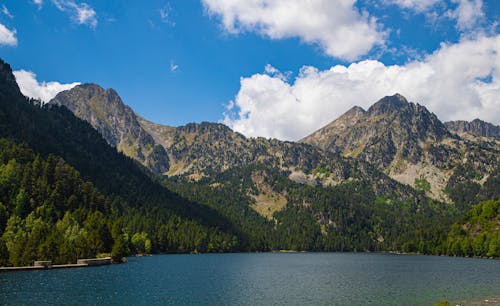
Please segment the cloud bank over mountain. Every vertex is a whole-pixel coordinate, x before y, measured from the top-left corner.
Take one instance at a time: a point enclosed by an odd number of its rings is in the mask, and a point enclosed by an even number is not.
[[[262,136],[288,140],[298,140],[331,121],[355,105],[365,107],[384,96],[399,93],[405,96],[410,100],[426,106],[442,120],[471,120],[478,117],[496,124],[500,124],[500,99],[500,35],[490,37],[479,37],[475,39],[463,40],[455,44],[442,44],[440,49],[420,60],[409,62],[403,65],[388,65],[376,60],[365,60],[353,63],[347,66],[337,65],[323,71],[311,66],[304,66],[293,81],[289,81],[274,69],[267,68],[267,72],[241,78],[239,91],[234,99],[227,106],[227,110],[222,121],[235,130],[249,136]]]

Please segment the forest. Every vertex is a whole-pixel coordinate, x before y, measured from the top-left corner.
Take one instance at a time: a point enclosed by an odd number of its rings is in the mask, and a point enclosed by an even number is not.
[[[195,221],[182,218],[161,207],[151,210],[132,207],[118,198],[110,198],[97,191],[92,182],[84,181],[76,170],[64,162],[62,158],[53,155],[43,158],[31,150],[4,139],[0,139],[0,266],[12,265],[16,266],[29,265],[35,260],[51,260],[55,263],[74,263],[79,258],[95,257],[103,253],[110,254],[117,259],[130,254],[166,252],[225,252],[237,250],[238,242],[237,237],[200,224]]]

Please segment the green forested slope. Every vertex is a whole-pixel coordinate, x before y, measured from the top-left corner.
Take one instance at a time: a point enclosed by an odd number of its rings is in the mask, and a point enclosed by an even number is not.
[[[238,240],[232,233],[232,225],[215,211],[205,206],[196,204],[183,199],[159,184],[146,169],[108,145],[96,131],[87,123],[77,118],[66,108],[41,106],[34,101],[29,101],[21,94],[13,76],[10,66],[0,60],[0,136],[32,149],[39,160],[44,160],[49,163],[58,158],[81,174],[81,179],[92,183],[110,208],[102,212],[109,232],[120,232],[129,237],[123,241],[117,241],[128,247],[135,233],[147,233],[154,251],[179,252],[206,251],[227,251],[235,248]],[[14,195],[1,194],[6,213],[2,216],[8,220],[14,215],[21,219],[12,221],[12,226],[18,227],[16,222],[31,222],[41,217],[35,211],[53,198],[34,194],[25,194],[30,205],[20,216],[13,213],[17,205],[14,201],[20,192],[20,198],[30,188],[21,181],[10,190]],[[71,220],[63,216],[67,212],[85,215],[74,218],[80,226],[85,226],[86,214],[94,210],[77,201],[76,207],[59,207],[51,217],[54,226],[58,220]],[[27,264],[32,258],[11,259],[11,264]],[[71,193],[59,195],[61,201],[75,201]],[[111,244],[106,244],[105,251],[109,251],[110,246],[123,236],[115,236]],[[4,161],[7,166],[15,158],[15,154]],[[21,240],[17,240],[21,249],[27,247]],[[73,257],[62,256],[59,260],[67,261]],[[44,188],[36,181],[31,184],[38,188]],[[4,232],[8,222],[0,227],[0,232]],[[20,171],[25,171],[24,167],[32,167],[22,164]],[[141,235],[136,235],[135,241],[140,240]],[[76,192],[76,197],[84,197]],[[61,185],[68,183],[63,179]],[[113,224],[105,220],[113,220]]]
[[[376,190],[371,180],[356,180],[329,187],[300,184],[289,180],[286,171],[257,164],[245,167],[232,169],[210,178],[206,178],[196,183],[187,183],[182,180],[169,180],[167,184],[182,195],[218,210],[251,239],[244,246],[250,250],[261,250],[278,249],[320,251],[394,251],[438,254],[443,252],[441,244],[449,227],[459,215],[457,210],[451,206],[429,199],[424,193],[402,185],[396,188]],[[272,193],[274,197],[280,196],[286,199],[286,206],[273,214],[272,220],[267,220],[252,209],[255,204],[255,194]],[[260,177],[257,184],[255,177]],[[373,181],[378,177],[374,174]]]
[[[463,218],[452,226],[443,245],[443,250],[446,255],[465,256],[500,257],[500,199],[495,199],[482,202],[474,206],[467,212]]]
[[[0,139],[0,265],[29,265],[35,260],[51,260],[56,263],[75,262],[77,258],[89,258],[101,253],[111,253],[118,257],[131,253],[156,252],[228,251],[233,249],[237,243],[232,236],[173,215],[167,209],[160,207],[147,211],[128,206],[125,202],[110,198],[97,191],[92,183],[84,181],[76,170],[65,163],[63,159],[54,155],[43,158],[32,151],[5,139]]]

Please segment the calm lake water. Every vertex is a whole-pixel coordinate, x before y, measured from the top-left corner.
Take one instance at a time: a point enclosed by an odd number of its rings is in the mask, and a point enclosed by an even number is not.
[[[127,264],[88,268],[0,273],[0,304],[19,305],[24,304],[93,305],[261,305],[433,305],[440,300],[459,301],[500,296],[500,260],[495,260],[406,255],[335,253],[254,253],[246,254],[164,255],[139,258],[130,258]]]

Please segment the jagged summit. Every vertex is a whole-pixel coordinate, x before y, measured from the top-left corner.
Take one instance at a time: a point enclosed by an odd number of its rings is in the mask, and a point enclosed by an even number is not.
[[[360,116],[366,113],[366,112],[362,107],[358,106],[355,106],[353,107],[343,114],[343,116]]]
[[[401,111],[402,108],[410,106],[410,104],[405,97],[399,94],[396,94],[392,96],[387,96],[381,99],[370,107],[367,111],[371,114],[388,114]]]
[[[113,89],[105,89],[96,84],[85,84],[79,85],[69,90],[60,93],[48,103],[50,104],[63,105],[73,112],[76,116],[88,122],[97,130],[110,145],[115,146],[118,150],[139,161],[145,166],[155,172],[160,173],[168,171],[169,166],[168,159],[164,151],[162,146],[157,145],[152,137],[144,130],[140,124],[137,116],[130,107],[124,104],[117,92]]]
[[[476,118],[470,122],[461,120],[446,122],[445,125],[449,130],[455,133],[460,134],[468,133],[474,136],[487,137],[493,138],[499,140],[500,140],[500,127]]]
[[[360,107],[354,107],[329,124],[300,141],[314,145],[326,150],[331,150],[351,156],[356,156],[360,154],[366,149],[370,149],[372,145],[381,145],[381,140],[386,139],[387,150],[390,156],[395,155],[399,148],[403,149],[406,145],[415,146],[419,142],[425,142],[429,140],[438,141],[449,135],[448,131],[435,115],[419,104],[410,103],[400,93],[392,96],[387,96],[378,101],[365,111]],[[404,154],[412,154],[413,149],[404,150]]]

